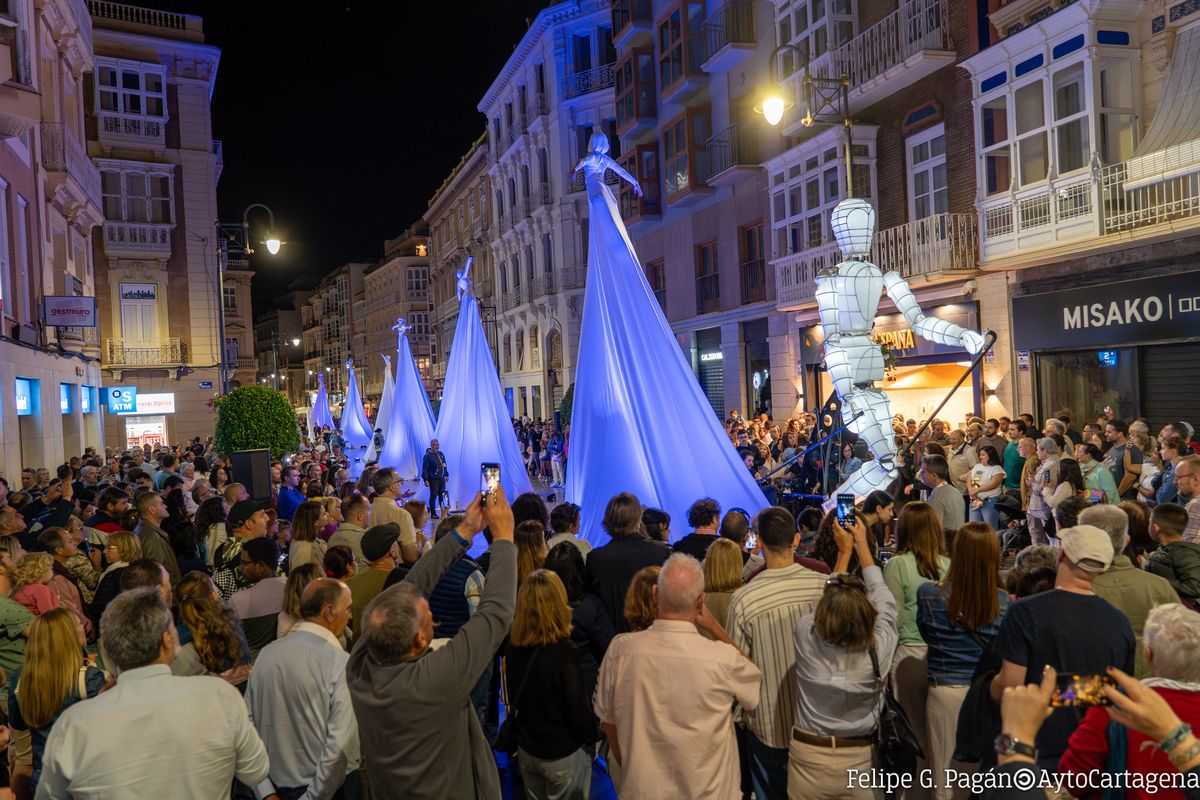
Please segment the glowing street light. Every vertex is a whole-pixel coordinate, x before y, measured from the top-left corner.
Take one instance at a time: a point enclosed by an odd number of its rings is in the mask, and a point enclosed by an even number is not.
[[[275,255],[279,252],[282,242],[276,237],[269,234],[267,239],[263,242],[271,255]]]

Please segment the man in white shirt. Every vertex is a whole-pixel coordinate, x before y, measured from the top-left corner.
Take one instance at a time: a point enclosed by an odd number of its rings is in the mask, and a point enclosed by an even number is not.
[[[648,630],[614,639],[601,665],[594,706],[621,770],[617,787],[622,800],[659,800],[669,786],[676,797],[739,797],[740,769],[733,720],[733,703],[749,711],[758,707],[762,672],[735,646],[704,604],[703,572],[696,558],[677,552],[663,566],[653,592],[658,608],[657,618]],[[716,641],[703,637],[697,628],[704,628]]]
[[[357,728],[346,679],[347,654],[337,639],[348,625],[352,600],[349,588],[343,582],[325,577],[309,584],[302,593],[300,611],[303,620],[291,634],[270,644],[258,656],[246,690],[246,701],[253,723],[261,735],[269,756],[271,778],[282,800],[319,800],[333,796],[340,786],[342,800],[356,800],[362,796],[358,767],[361,760]]]
[[[169,670],[180,644],[170,611],[156,588],[138,588],[123,593],[113,600],[103,615],[101,643],[107,665],[120,674],[115,687],[86,702],[75,703],[58,718],[47,741],[42,775],[37,792],[38,800],[71,797],[93,800],[161,800],[165,798],[215,798],[228,795],[234,777],[253,788],[256,798],[279,800],[268,777],[268,754],[249,719],[243,699],[235,688],[220,678],[203,676],[176,677]]]

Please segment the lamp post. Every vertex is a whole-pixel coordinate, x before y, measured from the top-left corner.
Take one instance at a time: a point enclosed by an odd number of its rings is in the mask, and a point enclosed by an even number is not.
[[[280,390],[280,381],[286,379],[280,372],[278,355],[280,343],[279,330],[273,330],[272,336],[273,372],[271,376],[274,381],[274,389]],[[301,340],[297,337],[291,337],[290,342],[293,347],[298,347]],[[285,367],[290,363],[290,359],[285,359]]]
[[[242,224],[217,223],[218,243],[218,273],[216,305],[218,321],[219,384],[222,395],[228,393],[228,356],[225,338],[224,292],[223,277],[229,266],[231,248],[236,247],[238,256],[248,257],[255,252],[250,240],[249,215],[252,210],[260,208],[266,211],[269,217],[269,226],[263,243],[271,255],[276,255],[283,244],[275,232],[275,225],[273,213],[269,207],[260,203],[253,203],[244,208]]]
[[[845,140],[844,155],[846,177],[847,197],[853,197],[851,137],[852,124],[848,105],[849,77],[844,74],[838,78],[814,77],[811,73],[806,53],[794,45],[784,43],[773,50],[769,58],[769,84],[762,92],[760,101],[753,107],[755,111],[762,114],[767,123],[773,127],[779,125],[785,112],[794,105],[787,97],[778,77],[779,56],[783,53],[789,51],[797,55],[803,64],[801,68],[804,74],[802,78],[804,113],[800,120],[801,124],[808,128],[814,125],[843,124]]]

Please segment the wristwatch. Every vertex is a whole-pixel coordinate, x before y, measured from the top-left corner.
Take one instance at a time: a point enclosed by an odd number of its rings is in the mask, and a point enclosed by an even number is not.
[[[1020,755],[1028,757],[1036,761],[1038,756],[1038,751],[1033,745],[1022,742],[1009,733],[1003,732],[994,741],[995,750],[998,755],[1005,756]]]

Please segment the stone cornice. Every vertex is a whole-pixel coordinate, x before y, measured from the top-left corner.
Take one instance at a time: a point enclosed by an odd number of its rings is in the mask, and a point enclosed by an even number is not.
[[[496,100],[498,95],[504,91],[517,72],[521,69],[538,44],[542,36],[556,26],[589,14],[602,11],[607,12],[610,8],[610,3],[605,0],[567,0],[541,10],[527,30],[500,72],[478,104],[477,109],[486,115],[487,111]]]

